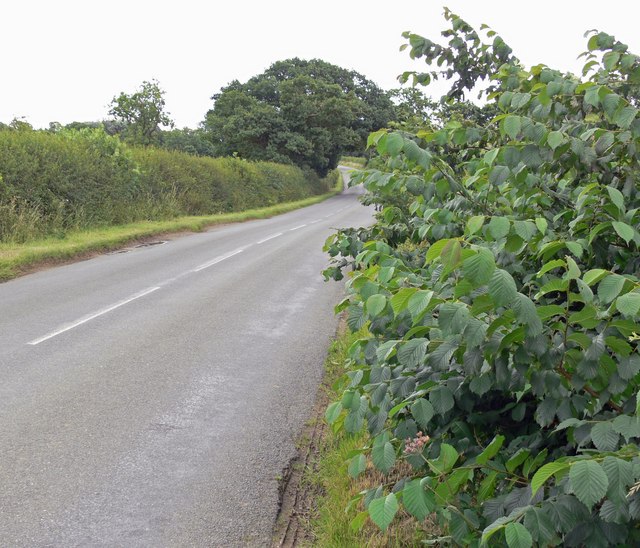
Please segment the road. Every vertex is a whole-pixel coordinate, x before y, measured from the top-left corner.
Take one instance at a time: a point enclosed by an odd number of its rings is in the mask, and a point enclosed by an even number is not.
[[[273,218],[219,227],[204,233],[178,237],[166,243],[111,254],[36,273],[0,285],[0,546],[268,546],[278,507],[278,479],[295,453],[294,441],[312,406],[327,349],[337,323],[332,310],[344,291],[342,284],[323,282],[320,272],[329,261],[320,248],[334,227],[360,226],[371,222],[371,211],[361,206],[352,189],[327,201]]]

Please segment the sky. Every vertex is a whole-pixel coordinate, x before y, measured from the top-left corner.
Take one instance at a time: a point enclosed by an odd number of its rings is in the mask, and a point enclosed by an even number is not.
[[[423,62],[412,60],[398,49],[405,41],[400,34],[408,30],[437,41],[446,24],[442,14],[445,5],[477,28],[484,22],[501,35],[526,67],[543,62],[551,67],[578,73],[583,65],[576,57],[587,48],[584,31],[595,28],[612,34],[630,46],[631,51],[640,55],[640,0],[540,0],[525,2],[497,0],[395,0],[326,0],[315,2],[284,0],[237,0],[233,1],[193,0],[15,0],[0,3],[0,43],[2,78],[0,85],[0,121],[8,123],[15,117],[23,117],[35,127],[47,127],[50,122],[94,121],[107,119],[108,105],[119,92],[133,93],[144,80],[157,79],[165,93],[166,107],[178,127],[197,127],[213,104],[211,96],[234,79],[243,81],[262,72],[275,61],[296,57],[305,59],[318,58],[348,69],[354,69],[385,89],[398,87],[397,76],[405,70],[422,70]],[[438,97],[442,90],[426,88],[426,93]]]

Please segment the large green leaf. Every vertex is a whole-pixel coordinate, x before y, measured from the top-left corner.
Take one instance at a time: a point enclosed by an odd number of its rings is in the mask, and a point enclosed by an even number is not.
[[[365,308],[370,318],[374,318],[380,314],[384,309],[386,305],[386,297],[380,294],[371,295],[367,300]]]
[[[415,479],[406,483],[402,493],[402,498],[403,504],[407,511],[419,521],[423,521],[435,508],[435,500],[434,495],[426,490],[425,480],[428,478]]]
[[[495,269],[489,282],[489,293],[496,305],[497,306],[506,306],[513,302],[516,297],[517,291],[515,282],[512,276],[506,270],[500,269]]]
[[[554,461],[546,464],[539,469],[534,475],[531,482],[531,486],[532,496],[534,496],[537,492],[551,476],[561,473],[569,468],[570,464],[569,462]]]
[[[462,266],[463,272],[466,279],[476,286],[483,285],[488,283],[496,267],[493,253],[487,249],[481,248],[478,252],[464,260]]]
[[[521,117],[511,115],[506,117],[503,121],[503,130],[507,135],[513,139],[517,137],[520,132],[521,128]]]
[[[591,430],[591,437],[594,444],[599,451],[613,451],[618,448],[619,434],[614,431],[612,423],[608,422],[597,422]]]
[[[629,225],[623,222],[617,221],[613,221],[612,225],[614,229],[621,238],[628,244],[634,237],[635,232],[633,228]]]
[[[572,464],[569,474],[570,482],[574,493],[578,499],[590,509],[606,495],[607,490],[609,483],[606,473],[598,462],[591,460],[582,460]]]
[[[374,466],[383,473],[386,473],[395,465],[396,457],[395,451],[392,444],[388,442],[378,444],[374,444],[371,455]]]
[[[625,294],[618,297],[616,301],[616,307],[624,316],[629,317],[633,317],[637,316],[640,311],[640,293],[635,292],[631,292]]]
[[[410,368],[414,368],[421,364],[426,355],[429,342],[427,339],[421,338],[416,338],[408,341],[399,347],[397,353],[399,362],[403,365]]]
[[[443,415],[452,409],[454,405],[454,399],[451,390],[445,386],[437,386],[429,393],[429,400],[432,404],[434,409],[438,414]]]
[[[493,238],[497,240],[501,238],[506,237],[510,230],[511,225],[509,219],[502,217],[494,216],[489,223],[488,228],[489,228],[489,232]]]
[[[533,540],[530,533],[527,530],[521,523],[513,522],[506,525],[505,530],[505,535],[508,547],[511,548],[531,548],[533,545]]]
[[[598,291],[597,292],[598,296],[603,303],[607,304],[613,301],[619,294],[621,292],[626,280],[623,276],[616,274],[610,274],[603,278],[598,287]]]
[[[393,520],[399,508],[399,506],[395,494],[390,494],[385,497],[377,498],[370,503],[368,509],[369,515],[372,520],[381,530],[385,531]]]
[[[416,422],[424,429],[428,429],[430,422],[434,415],[434,408],[430,401],[424,398],[418,398],[411,406],[411,413]]]

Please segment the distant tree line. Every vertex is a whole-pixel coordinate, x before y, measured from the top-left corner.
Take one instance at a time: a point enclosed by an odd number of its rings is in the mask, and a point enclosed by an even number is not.
[[[235,80],[212,97],[213,104],[198,128],[176,128],[165,103],[165,92],[156,80],[144,81],[134,93],[121,92],[113,98],[108,108],[109,118],[103,121],[75,122],[65,125],[53,122],[46,131],[54,133],[61,131],[102,128],[108,135],[117,136],[126,143],[139,146],[151,146],[184,152],[194,155],[215,157],[234,156],[250,160],[262,160],[294,165],[314,172],[322,177],[335,168],[342,155],[363,156],[368,134],[384,127],[403,128],[409,131],[435,124],[445,116],[478,116],[477,107],[463,103],[453,107],[435,103],[414,87],[385,91],[361,74],[317,59],[308,61],[294,58],[276,62],[265,71],[243,83]],[[25,119],[15,119],[8,124],[0,124],[0,128],[21,131],[34,130]]]

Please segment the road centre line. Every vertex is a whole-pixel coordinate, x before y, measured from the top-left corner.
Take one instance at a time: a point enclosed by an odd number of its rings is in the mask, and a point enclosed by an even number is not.
[[[210,267],[223,261],[244,251],[244,248],[239,248],[234,251],[224,255],[215,258],[193,269],[191,272],[198,272],[205,269]]]
[[[44,336],[26,343],[33,346],[34,346],[68,331],[127,304],[133,301],[141,298],[160,289],[160,286],[154,286],[137,293],[126,299],[118,302],[106,308],[100,310],[94,313],[79,319],[63,327]]]
[[[293,228],[289,229],[289,231],[294,231],[302,228],[307,226],[307,224],[303,224],[298,226],[297,226]]]
[[[284,234],[282,232],[278,232],[280,233],[273,234],[261,240],[256,242],[256,244],[261,244],[266,242],[272,239],[274,239]]]

